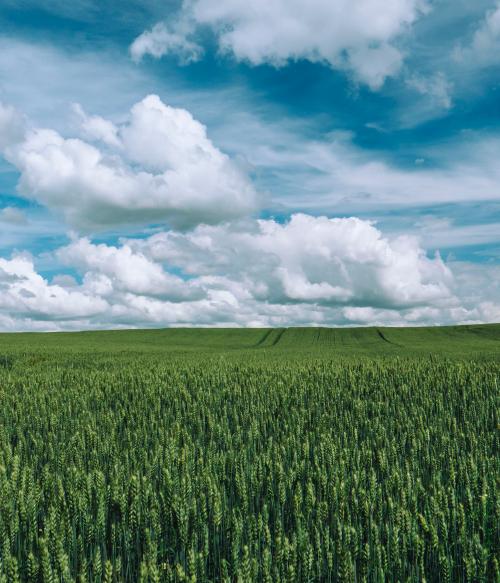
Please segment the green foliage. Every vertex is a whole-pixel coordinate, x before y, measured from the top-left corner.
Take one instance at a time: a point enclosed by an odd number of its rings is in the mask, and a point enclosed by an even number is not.
[[[0,340],[6,366],[0,366],[0,582],[103,582],[273,582],[494,581],[499,579],[500,504],[497,488],[499,439],[498,410],[498,340],[487,326],[487,332],[471,334],[491,349],[472,359],[461,357],[458,347],[451,358],[437,355],[417,358],[410,348],[393,355],[392,346],[411,345],[404,331],[383,331],[384,341],[375,330],[331,334],[312,330],[214,332],[214,346],[207,341],[212,331],[103,332],[103,340],[118,334],[114,342],[98,344],[99,334],[15,336],[9,345],[5,335]],[[429,337],[424,329],[414,333],[415,345]],[[351,339],[360,349],[349,348]],[[196,350],[188,346],[189,335]]]

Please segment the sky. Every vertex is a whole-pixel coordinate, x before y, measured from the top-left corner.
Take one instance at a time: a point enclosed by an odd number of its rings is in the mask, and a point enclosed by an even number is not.
[[[492,0],[184,0],[2,0],[0,14],[0,331],[39,331],[172,326],[288,326],[441,325],[500,321],[500,2]]]

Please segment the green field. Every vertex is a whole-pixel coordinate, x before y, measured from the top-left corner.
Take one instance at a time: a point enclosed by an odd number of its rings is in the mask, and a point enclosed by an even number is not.
[[[269,355],[295,352],[297,356],[317,356],[331,358],[338,356],[424,356],[436,354],[448,357],[500,359],[500,324],[423,328],[299,328],[245,329],[238,328],[220,329],[167,329],[55,333],[21,333],[0,334],[0,354],[13,352],[39,353],[57,351],[61,353],[87,353],[112,354],[133,352],[147,355],[162,353],[226,354],[245,351],[255,356],[264,351]]]
[[[262,582],[410,582],[500,581],[499,419],[500,325],[432,328],[183,329],[0,335],[0,582]]]

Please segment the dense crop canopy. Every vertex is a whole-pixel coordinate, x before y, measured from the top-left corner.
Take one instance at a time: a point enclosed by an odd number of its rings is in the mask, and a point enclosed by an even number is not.
[[[336,357],[330,353],[306,357],[266,349],[238,352],[146,354],[136,353],[77,352],[57,355],[17,349],[0,356],[0,582],[173,582],[416,581],[491,581],[499,579],[498,551],[500,514],[497,485],[499,440],[496,412],[500,364],[492,360],[396,357]]]

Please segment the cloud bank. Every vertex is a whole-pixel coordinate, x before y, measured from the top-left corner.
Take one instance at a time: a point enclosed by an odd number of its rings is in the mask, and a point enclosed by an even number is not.
[[[439,256],[428,257],[415,239],[408,237],[387,238],[370,222],[354,218],[336,219],[295,214],[285,224],[271,220],[252,220],[216,226],[201,225],[189,232],[165,231],[142,239],[123,239],[118,245],[96,244],[87,238],[77,238],[54,253],[59,264],[75,270],[79,277],[59,276],[49,282],[36,272],[32,258],[23,255],[0,260],[0,285],[2,290],[0,306],[0,326],[8,329],[9,321],[30,329],[62,328],[66,329],[99,327],[192,325],[233,326],[341,325],[387,323],[398,324],[428,324],[437,321],[483,321],[497,316],[499,306],[486,298],[482,303],[456,294],[456,277]],[[466,278],[465,267],[458,277]],[[477,281],[477,274],[470,280]]]

